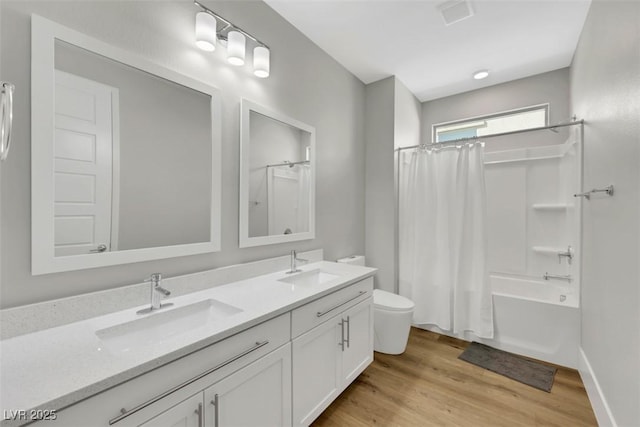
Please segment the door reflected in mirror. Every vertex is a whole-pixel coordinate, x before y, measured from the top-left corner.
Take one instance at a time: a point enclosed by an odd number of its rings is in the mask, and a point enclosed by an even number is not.
[[[245,100],[242,101],[242,121],[241,140],[242,148],[241,167],[240,246],[244,247],[314,238],[314,157],[315,131],[313,127]]]
[[[250,111],[250,127],[251,137],[250,164],[249,237],[292,234],[309,231],[310,181],[310,139],[307,132],[254,111]]]
[[[55,256],[64,256],[205,242],[210,240],[211,178],[211,96],[61,41],[55,41],[54,163],[55,194],[54,199]]]

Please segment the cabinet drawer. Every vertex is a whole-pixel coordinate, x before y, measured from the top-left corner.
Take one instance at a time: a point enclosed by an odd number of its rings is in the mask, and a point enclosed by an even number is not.
[[[168,408],[173,406],[288,342],[290,338],[290,315],[287,313],[246,330],[153,370],[149,372],[103,392],[59,412],[56,422],[49,421],[46,425],[73,426],[105,426],[113,425],[118,427],[135,426]],[[121,418],[121,410],[125,411],[126,416]]]
[[[292,311],[292,339],[298,336],[365,299],[372,296],[373,286],[373,277],[369,277],[352,285],[318,299]]]

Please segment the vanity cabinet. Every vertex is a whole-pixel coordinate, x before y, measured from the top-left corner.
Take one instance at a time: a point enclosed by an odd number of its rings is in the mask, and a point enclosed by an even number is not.
[[[57,420],[36,422],[37,426],[155,427],[159,426],[210,427],[243,426],[275,427],[310,424],[373,360],[373,278],[369,277],[311,301],[297,308],[211,344],[194,348],[184,348],[173,354],[173,360],[167,363],[145,366],[142,374],[122,383],[114,377],[112,387],[57,412]]]
[[[204,391],[205,412],[204,419],[204,426],[210,427],[241,426],[271,426],[275,427],[291,425],[291,345],[286,345],[260,359],[249,366],[215,384]]]
[[[290,313],[286,313],[194,352],[186,354],[170,363],[157,367],[149,372],[114,387],[58,412],[56,421],[42,421],[36,425],[73,427],[97,426],[106,427],[111,425],[121,427],[168,425],[182,425],[191,426],[194,421],[200,427],[211,411],[210,401],[205,399],[205,391],[213,387],[220,387],[218,394],[231,403],[218,413],[234,418],[234,400],[238,395],[229,390],[240,387],[246,393],[255,416],[266,417],[274,412],[271,406],[265,407],[255,396],[268,394],[265,403],[281,405],[281,413],[290,414],[291,355],[290,344]],[[278,418],[273,425],[287,425],[288,418]],[[202,424],[198,413],[201,404]]]
[[[186,427],[283,426],[291,426],[291,346],[287,344],[259,359],[248,366],[216,383],[204,390],[169,408],[162,408],[163,412],[156,415],[141,424],[133,422],[140,427],[172,427],[177,425]]]
[[[373,302],[371,297],[354,307],[346,311],[340,316],[343,323],[343,328],[345,335],[345,344],[340,354],[341,358],[340,385],[339,392],[341,392],[352,382],[356,379],[373,360]]]
[[[292,340],[293,400],[293,424],[297,426],[307,426],[373,361],[373,310],[372,299],[373,279],[369,278],[356,284],[300,308],[292,313],[292,330],[301,334]],[[312,325],[321,321],[324,322],[303,333],[302,325]]]

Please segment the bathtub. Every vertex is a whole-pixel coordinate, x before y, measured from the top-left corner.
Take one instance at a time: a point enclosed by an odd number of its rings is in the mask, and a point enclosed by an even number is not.
[[[496,274],[491,276],[494,308],[494,339],[479,339],[483,343],[503,350],[568,367],[577,368],[580,331],[579,294],[575,291],[577,285],[563,282],[549,281],[527,278],[522,278]]]
[[[540,279],[495,274],[491,276],[494,310],[494,339],[477,338],[473,333],[465,333],[464,336],[456,335],[459,339],[482,342],[490,346],[514,353],[572,368],[577,368],[580,331],[579,297],[576,285],[563,282],[547,281]],[[415,325],[421,328],[448,335],[453,335],[448,331],[444,331],[432,325]]]

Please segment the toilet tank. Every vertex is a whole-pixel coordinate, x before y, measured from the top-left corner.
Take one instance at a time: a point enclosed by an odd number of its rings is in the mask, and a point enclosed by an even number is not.
[[[365,266],[365,256],[361,255],[354,255],[347,257],[336,260],[338,261],[336,262],[350,264],[354,265]]]

